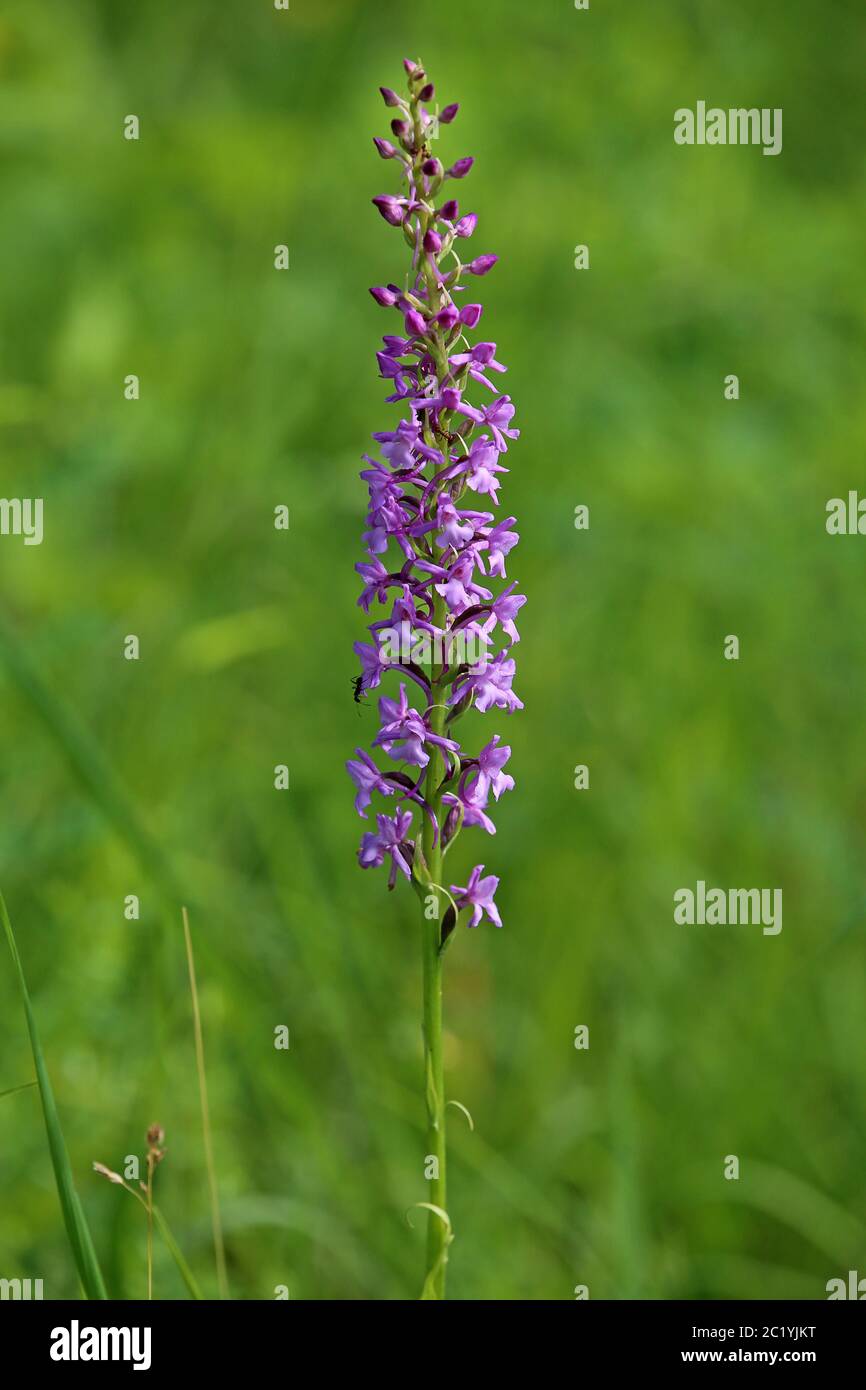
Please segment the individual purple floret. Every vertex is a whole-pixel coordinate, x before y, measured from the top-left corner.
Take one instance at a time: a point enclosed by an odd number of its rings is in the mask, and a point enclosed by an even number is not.
[[[466,888],[451,886],[459,908],[472,907],[472,915],[468,925],[472,927],[477,926],[485,914],[499,928],[502,924],[493,896],[499,884],[499,878],[491,875],[482,879],[483,865],[474,867]]]
[[[495,733],[476,756],[464,750],[455,737],[456,724],[468,709],[511,711],[524,707],[512,688],[516,665],[510,649],[520,639],[515,621],[525,599],[506,578],[505,559],[518,540],[513,517],[495,518],[508,470],[501,458],[520,434],[512,423],[516,407],[498,383],[505,370],[493,341],[469,339],[482,317],[483,305],[461,300],[469,276],[485,276],[499,259],[493,253],[465,254],[476,233],[478,217],[449,194],[473,169],[471,155],[445,163],[435,142],[459,112],[456,103],[439,110],[433,103],[434,90],[420,64],[407,59],[408,95],[380,88],[386,106],[397,109],[387,137],[373,138],[379,156],[401,168],[400,187],[371,199],[386,224],[401,230],[409,265],[400,282],[372,287],[372,299],[395,318],[377,356],[379,374],[400,414],[392,429],[373,435],[378,454],[368,455],[361,475],[369,490],[364,558],[355,566],[363,582],[359,604],[371,620],[370,642],[354,644],[362,665],[355,692],[360,699],[393,670],[398,676],[398,695],[379,699],[380,728],[372,742],[390,764],[382,769],[363,749],[346,766],[357,787],[355,807],[365,819],[373,796],[392,798],[393,815],[377,814],[377,829],[364,834],[358,859],[364,869],[390,861],[389,888],[400,871],[423,892],[443,893],[439,942],[453,929],[456,907],[476,926],[483,916],[501,926],[493,895],[499,880],[476,865],[465,888],[446,890],[440,881],[442,859],[465,826],[494,833],[490,802],[515,785],[503,768],[512,750]]]

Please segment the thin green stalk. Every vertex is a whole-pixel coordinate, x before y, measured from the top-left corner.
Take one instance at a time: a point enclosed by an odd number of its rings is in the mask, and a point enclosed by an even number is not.
[[[199,1086],[205,1159],[210,1196],[211,1212],[219,1297],[226,1300],[229,1296],[224,1245],[218,1197],[207,1089],[202,1029],[198,998],[192,943],[187,909],[183,906],[182,915],[187,955],[194,1024],[197,1067]]]
[[[5,1097],[33,1087],[37,1085],[36,1081],[24,1083],[0,1092],[0,1099]]]
[[[192,1298],[198,1301],[203,1301],[203,1294],[178,1244],[166,1222],[159,1207],[154,1203],[153,1208],[153,1216],[165,1243]]]
[[[421,1299],[444,1299],[448,1247],[452,1238],[450,1219],[447,1213],[447,1170],[443,1044],[443,966],[441,928],[445,905],[440,895],[443,865],[442,830],[442,782],[446,772],[444,758],[433,744],[425,781],[425,797],[436,825],[425,815],[422,842],[426,869],[439,905],[432,920],[428,917],[426,900],[422,923],[422,985],[427,1123],[427,1160],[436,1159],[430,1183],[425,1276]],[[447,691],[441,666],[432,668],[429,721],[432,734],[442,736],[445,728]],[[417,181],[426,152],[421,129],[419,99],[414,96],[411,105],[415,136],[414,176]],[[440,385],[449,375],[448,353],[439,332],[430,337]],[[422,263],[431,315],[441,307],[440,289],[428,259]],[[433,627],[442,632],[446,627],[446,606],[443,597],[434,591]],[[420,215],[420,235],[422,239],[431,224],[432,215],[424,210]],[[448,430],[449,413],[444,412],[438,428],[443,432]],[[433,541],[429,542],[434,560],[438,558]],[[438,442],[448,448],[447,438]]]
[[[146,1258],[147,1270],[147,1300],[152,1302],[153,1294],[153,1160],[151,1153],[147,1155],[147,1189],[146,1196],[147,1230]]]
[[[203,1294],[186,1260],[159,1207],[154,1203],[148,1203],[140,1192],[131,1187],[119,1174],[107,1169],[103,1164],[94,1163],[94,1168],[111,1182],[120,1186],[138,1201],[148,1214],[152,1214],[153,1219],[158,1227],[166,1247],[174,1260],[183,1281],[193,1299],[197,1301],[203,1301]]]
[[[444,773],[443,759],[437,749],[431,753],[425,784],[425,796],[437,824],[437,830],[426,817],[423,835],[424,856],[439,906],[431,921],[425,909],[422,919],[422,965],[423,1026],[427,1115],[427,1159],[435,1158],[434,1175],[430,1181],[427,1241],[427,1271],[422,1298],[443,1299],[445,1291],[445,1270],[451,1228],[432,1207],[447,1213],[445,1098],[442,1031],[443,1021],[443,958],[441,952],[441,924],[444,908],[436,886],[441,883],[443,863],[441,832],[441,785]],[[430,722],[432,731],[439,736],[443,733],[445,722],[444,693],[435,680],[432,684]],[[433,620],[437,626],[443,623],[443,600],[438,596]]]

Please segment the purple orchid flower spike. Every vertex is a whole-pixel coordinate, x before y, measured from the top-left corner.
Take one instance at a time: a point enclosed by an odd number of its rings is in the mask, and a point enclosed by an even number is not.
[[[384,693],[378,701],[379,727],[371,747],[389,762],[382,767],[360,747],[346,765],[356,789],[355,808],[366,821],[373,797],[396,798],[363,835],[357,859],[364,870],[388,865],[388,888],[401,876],[409,880],[423,906],[422,941],[428,1154],[436,1157],[438,1172],[425,1193],[430,1209],[426,1275],[422,1298],[442,1298],[451,1228],[445,1188],[445,1100],[442,1054],[442,957],[458,923],[503,925],[494,898],[500,880],[476,865],[465,887],[444,887],[443,860],[466,830],[495,834],[492,810],[515,781],[504,769],[512,750],[494,733],[475,756],[460,745],[455,729],[466,710],[511,712],[524,707],[512,688],[516,665],[510,649],[520,640],[515,620],[526,599],[506,577],[506,558],[519,540],[511,515],[498,519],[499,493],[509,474],[502,457],[519,437],[512,398],[498,384],[505,369],[490,338],[472,342],[484,314],[472,291],[499,261],[494,253],[466,251],[477,228],[478,215],[462,206],[475,161],[469,154],[448,160],[436,143],[459,114],[457,102],[438,107],[434,85],[418,60],[403,59],[407,95],[379,88],[392,117],[389,131],[374,137],[375,149],[400,185],[372,198],[373,206],[406,251],[407,270],[369,291],[376,305],[394,314],[376,357],[377,371],[400,414],[390,429],[373,434],[375,454],[366,456],[362,474],[369,496],[363,555],[355,567],[363,584],[358,604],[369,619],[369,641],[354,643],[362,670],[353,685],[359,702],[394,674],[398,694]]]

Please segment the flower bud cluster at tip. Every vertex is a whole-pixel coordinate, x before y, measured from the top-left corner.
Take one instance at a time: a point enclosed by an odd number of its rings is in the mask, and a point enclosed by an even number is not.
[[[401,166],[401,189],[371,200],[387,224],[400,229],[412,256],[403,282],[372,287],[375,302],[400,316],[376,356],[380,374],[403,415],[395,429],[374,434],[380,457],[365,455],[369,503],[364,559],[355,566],[364,583],[358,603],[367,615],[374,602],[391,614],[370,624],[371,642],[354,644],[362,666],[356,689],[358,698],[379,686],[386,671],[399,673],[399,699],[379,698],[380,729],[372,744],[390,760],[385,771],[360,747],[346,765],[356,787],[355,809],[366,819],[373,794],[394,799],[394,814],[376,814],[376,829],[364,833],[358,857],[364,869],[389,862],[389,887],[418,868],[424,817],[432,822],[434,838],[446,851],[466,825],[495,834],[489,801],[515,785],[504,769],[511,752],[496,733],[475,755],[467,754],[454,736],[455,725],[466,709],[511,711],[524,707],[511,687],[516,665],[510,649],[520,638],[514,621],[525,600],[512,582],[495,594],[488,581],[506,581],[506,558],[519,539],[513,517],[495,518],[508,441],[518,438],[512,401],[492,379],[506,371],[492,341],[469,342],[483,315],[481,303],[461,301],[467,276],[486,276],[499,259],[490,252],[465,258],[464,246],[476,234],[477,214],[462,211],[447,185],[468,175],[475,161],[466,155],[446,168],[431,144],[459,113],[456,103],[437,109],[434,86],[420,63],[406,58],[407,96],[381,87],[384,104],[394,111],[389,138],[373,137],[379,155]],[[501,926],[494,896],[499,880],[476,864],[466,885],[450,885],[457,910],[467,909],[473,927],[485,917]],[[435,753],[444,770],[437,792],[438,815],[425,796],[426,769]],[[463,659],[469,643],[482,659]],[[431,716],[445,705],[445,721]],[[399,652],[391,639],[401,633]]]

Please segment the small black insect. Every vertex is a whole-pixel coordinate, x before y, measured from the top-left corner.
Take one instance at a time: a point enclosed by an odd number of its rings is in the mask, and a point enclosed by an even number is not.
[[[364,698],[361,692],[363,681],[363,676],[359,675],[352,678],[350,682],[353,688],[353,696],[355,704],[360,704]]]

